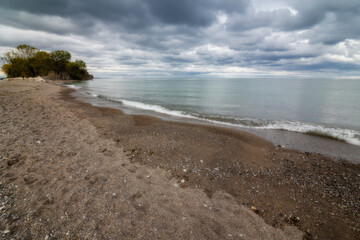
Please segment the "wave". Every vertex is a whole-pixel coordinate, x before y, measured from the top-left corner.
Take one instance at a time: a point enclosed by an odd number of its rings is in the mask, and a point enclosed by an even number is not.
[[[99,95],[94,93],[88,92],[86,93],[94,97],[99,97]]]
[[[298,132],[305,133],[310,135],[314,135],[344,141],[351,144],[360,146],[360,132],[355,130],[342,128],[337,128],[320,125],[316,125],[307,123],[296,122],[284,121],[283,122],[279,121],[280,122],[270,124],[263,129],[277,129]]]
[[[172,116],[185,118],[200,119],[196,117],[186,113],[182,111],[170,110],[161,106],[157,105],[147,104],[139,102],[131,101],[127,100],[110,98],[103,95],[98,95],[97,97],[105,99],[109,101],[120,103],[124,105],[143,110],[151,111]]]
[[[225,121],[213,120],[204,118],[205,120],[213,123],[235,127],[250,128],[259,129],[280,130],[284,130],[294,132],[304,133],[306,134],[329,138],[346,142],[351,144],[360,146],[360,131],[350,129],[329,127],[327,126],[313,124],[309,123],[290,121],[283,121],[279,120],[275,121],[259,119],[254,119],[244,118],[240,119],[238,118],[234,118],[231,120],[226,122],[227,118],[224,118]]]
[[[238,128],[251,128],[260,129],[283,130],[308,134],[344,141],[351,144],[360,146],[360,132],[352,129],[338,128],[308,123],[293,121],[269,120],[263,119],[241,118],[235,118],[219,115],[209,115],[192,113],[181,111],[168,109],[162,106],[121,99],[115,99],[100,95],[93,94],[94,96],[123,104],[123,105],[143,110],[151,111],[172,116],[184,118],[193,119],[209,122],[214,124]]]
[[[132,101],[124,100],[120,100],[123,104],[128,106],[137,108],[145,110],[153,111],[159,113],[165,114],[178,117],[187,118],[198,119],[198,118],[182,111],[170,110],[161,106],[148,104]]]
[[[80,86],[69,84],[64,85],[70,88],[75,89],[77,89],[75,90],[80,89]]]

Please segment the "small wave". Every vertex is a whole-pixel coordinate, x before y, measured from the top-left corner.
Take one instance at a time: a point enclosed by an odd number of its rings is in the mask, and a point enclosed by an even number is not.
[[[94,93],[88,92],[86,93],[94,97],[97,97],[100,96]]]
[[[154,111],[160,113],[178,117],[188,118],[197,119],[199,118],[196,117],[181,111],[171,110],[168,109],[158,105],[154,105],[148,104],[132,101],[124,100],[120,100],[123,104],[129,106],[145,110]]]
[[[225,121],[213,120],[207,120],[214,123],[219,124],[235,127],[250,128],[260,129],[279,130],[283,130],[302,133],[324,137],[344,141],[351,144],[360,146],[360,132],[355,130],[340,128],[329,127],[325,126],[312,124],[308,123],[287,121],[272,121],[261,119],[254,119],[244,118],[240,119],[236,118],[233,119],[234,122],[226,122],[227,117]]]
[[[278,129],[297,132],[305,133],[311,135],[315,135],[339,140],[344,141],[351,144],[360,146],[360,132],[355,130],[349,129],[329,127],[320,125],[315,125],[306,123],[285,121],[281,122],[274,123],[264,127],[266,129]]]
[[[66,86],[73,89],[80,89],[80,87],[75,85],[68,84],[64,85]]]
[[[309,131],[305,133],[309,135],[317,136],[325,138],[333,139],[341,141],[346,142],[345,140],[341,139],[340,139],[337,137],[333,136],[330,134],[319,132],[313,131]]]
[[[202,115],[194,113],[192,114],[186,112],[168,109],[158,105],[147,104],[139,102],[126,100],[109,98],[98,94],[97,97],[106,99],[110,101],[118,102],[124,105],[144,110],[152,111],[163,114],[184,118],[200,120],[220,125],[238,128],[249,128],[262,129],[283,130],[302,133],[330,138],[347,142],[351,144],[360,146],[360,131],[353,130],[349,129],[329,127],[307,123],[291,121],[274,121],[262,119],[242,118],[231,118],[219,115]]]
[[[139,109],[151,111],[164,114],[173,116],[178,117],[187,118],[198,119],[200,119],[196,117],[181,111],[171,110],[168,109],[158,105],[147,104],[139,102],[126,100],[120,99],[109,98],[109,97],[103,95],[99,95],[96,97],[100,98],[105,99],[109,101],[120,103],[124,105]]]

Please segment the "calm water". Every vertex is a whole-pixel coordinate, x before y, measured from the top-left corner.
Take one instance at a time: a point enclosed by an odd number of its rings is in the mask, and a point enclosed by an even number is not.
[[[154,80],[148,79],[144,80],[134,79],[129,80],[117,79],[97,79],[85,82],[72,86],[96,97],[110,100],[126,106],[181,117],[200,119],[211,122],[223,124],[228,126],[265,129],[282,129],[290,131],[324,135],[346,141],[351,144],[360,145],[360,80],[318,79],[222,79],[208,80],[204,79],[198,80]]]

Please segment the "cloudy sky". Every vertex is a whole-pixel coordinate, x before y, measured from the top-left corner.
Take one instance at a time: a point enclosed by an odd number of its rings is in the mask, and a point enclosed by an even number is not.
[[[116,76],[129,77],[236,77],[281,76],[340,77],[360,77],[360,0],[248,0],[80,0],[0,0],[0,55],[20,44],[29,44],[44,50],[50,51],[59,49],[70,51],[74,59],[79,58],[85,60],[91,73],[98,77]]]

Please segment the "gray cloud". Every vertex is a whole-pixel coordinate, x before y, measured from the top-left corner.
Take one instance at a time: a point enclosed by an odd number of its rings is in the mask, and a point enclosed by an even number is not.
[[[229,13],[237,12],[241,13],[247,10],[248,5],[248,1],[240,0],[223,1],[217,0],[210,0],[206,1],[200,0],[187,0],[179,1],[157,0],[151,0],[153,1],[148,1],[151,11],[155,17],[159,19],[163,22],[169,24],[184,24],[192,26],[208,26],[216,20],[216,13],[221,11]]]
[[[339,75],[350,69],[354,74],[359,64],[359,54],[352,54],[360,51],[360,2],[351,0],[342,1],[326,0],[283,0],[275,1],[271,4],[264,0],[187,0],[179,1],[157,0],[104,0],[100,2],[93,0],[32,0],[2,0],[0,4],[0,29],[4,35],[0,40],[0,52],[24,42],[46,50],[64,49],[72,52],[75,57],[83,58],[94,72],[102,75],[105,71],[122,73],[134,71],[134,67],[141,68],[141,72],[200,74],[223,69],[233,69],[255,71],[267,71],[275,74],[280,71],[289,71],[289,75],[295,71],[311,71],[331,69]]]

